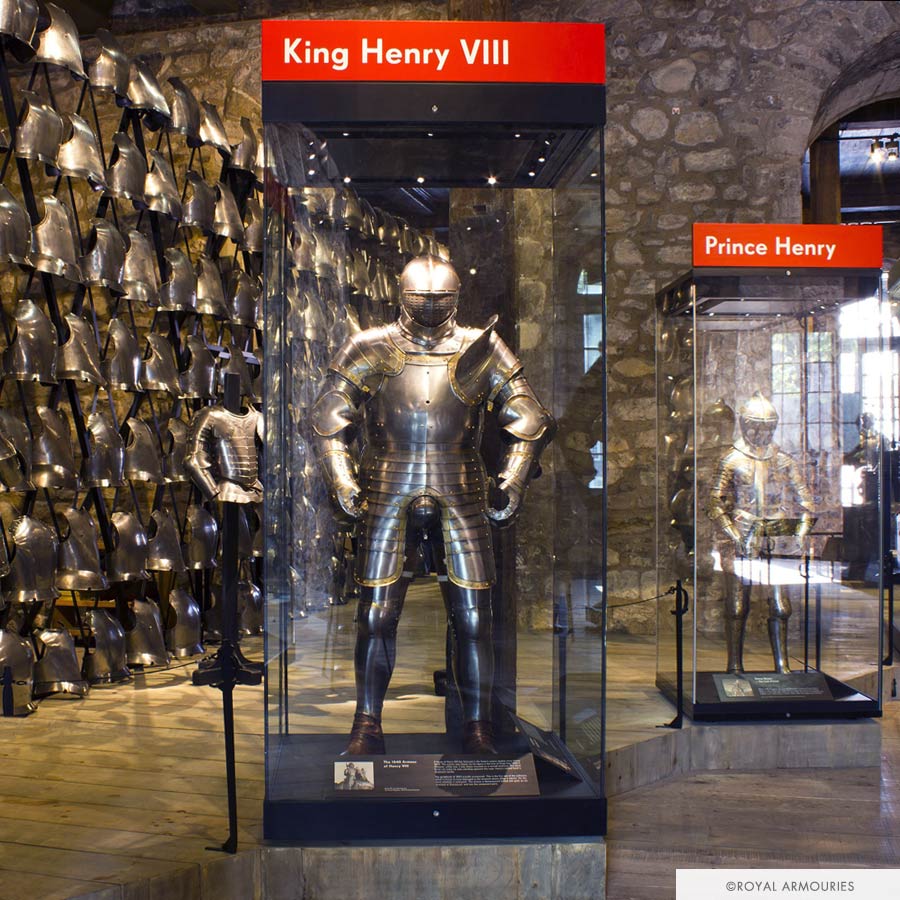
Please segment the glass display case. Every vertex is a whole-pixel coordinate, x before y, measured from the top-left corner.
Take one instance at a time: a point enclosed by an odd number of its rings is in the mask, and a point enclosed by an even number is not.
[[[280,85],[279,102],[264,106],[266,225],[265,373],[266,837],[310,841],[596,835],[603,834],[604,646],[602,626],[605,566],[602,107],[549,119],[529,106],[526,93],[496,121],[458,104],[422,125],[371,92],[372,104],[322,103],[313,84]]]
[[[657,295],[657,534],[659,591],[679,585],[688,593],[687,611],[680,618],[659,604],[657,686],[674,701],[678,697],[678,629],[682,625],[682,686],[685,711],[696,720],[880,716],[885,533],[882,463],[885,448],[898,438],[896,391],[898,356],[891,348],[898,324],[882,294],[880,270],[693,270]]]

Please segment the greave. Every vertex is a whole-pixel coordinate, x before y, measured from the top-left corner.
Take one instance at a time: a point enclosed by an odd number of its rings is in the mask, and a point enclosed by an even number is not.
[[[464,722],[484,721],[490,722],[494,662],[492,640],[492,616],[490,604],[490,589],[478,589],[462,588],[449,581],[448,589],[451,626],[455,646],[453,656],[455,680],[459,688]]]
[[[784,617],[773,617],[768,619],[768,627],[776,673],[789,673],[790,669],[787,645],[787,633],[788,619]]]
[[[727,654],[727,672],[734,674],[743,673],[743,648],[747,614],[736,617],[725,614],[725,630]]]
[[[384,700],[396,660],[396,633],[408,580],[402,579],[392,585],[376,588],[363,588],[357,612],[357,639],[354,659],[357,694],[357,714],[366,714],[380,721]]]

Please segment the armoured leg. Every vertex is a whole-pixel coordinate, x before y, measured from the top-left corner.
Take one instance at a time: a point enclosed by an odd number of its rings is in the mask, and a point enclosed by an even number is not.
[[[454,660],[454,675],[460,692],[464,723],[464,750],[470,753],[495,753],[491,721],[491,696],[493,681],[492,619],[490,602],[491,590],[463,588],[448,581],[449,615],[455,645]]]
[[[736,674],[743,673],[743,650],[746,622],[749,611],[749,606],[751,586],[742,583],[738,577],[733,574],[726,574],[725,622],[725,630],[727,654],[727,671]]]
[[[768,621],[769,633],[775,667],[775,671],[781,673],[789,673],[790,669],[787,644],[787,635],[788,621],[792,611],[790,600],[784,592],[782,586],[777,585],[773,587],[773,594],[770,600],[770,617]]]

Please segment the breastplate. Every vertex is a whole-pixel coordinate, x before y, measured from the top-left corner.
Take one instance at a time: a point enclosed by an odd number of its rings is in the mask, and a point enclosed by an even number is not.
[[[258,477],[258,463],[257,432],[259,424],[259,414],[252,409],[242,415],[230,413],[222,407],[207,407],[195,416],[193,428],[211,463],[211,475],[218,485],[220,492],[218,498],[223,501],[242,502],[255,502],[261,499],[261,484]]]
[[[733,475],[735,510],[754,517],[769,518],[784,517],[787,513],[785,492],[788,488],[784,472],[780,470],[776,454],[767,459],[759,459],[732,451],[735,461]]]
[[[15,152],[17,157],[42,162],[50,169],[56,169],[59,148],[63,133],[63,120],[55,109],[31,91],[21,91],[20,95],[25,103],[24,113],[15,133]]]
[[[31,434],[25,422],[7,410],[0,409],[0,435],[14,452],[13,456],[4,456],[2,476],[3,485],[10,491],[28,491],[34,489],[31,479],[32,441]]]
[[[164,437],[164,446],[165,450],[164,469],[166,483],[178,483],[188,481],[189,477],[184,467],[184,462],[187,446],[188,427],[182,420],[173,418],[168,420]]]
[[[229,280],[228,295],[229,321],[234,324],[244,325],[248,327],[255,327],[257,315],[257,308],[260,297],[261,289],[259,279],[255,279],[242,270],[236,268],[231,271]]]
[[[69,14],[52,3],[46,3],[45,7],[49,17],[49,26],[39,34],[39,40],[34,61],[56,64],[66,68],[81,81],[85,78],[77,27]]]
[[[197,279],[192,265],[188,257],[180,250],[176,248],[167,248],[165,253],[168,275],[159,292],[160,309],[175,311],[193,311],[197,304]]]
[[[0,185],[0,264],[13,263],[23,266],[31,266],[30,260],[32,236],[31,226],[26,211],[5,186]]]
[[[243,240],[244,232],[243,223],[233,194],[228,186],[218,181],[215,187],[216,195],[216,203],[214,213],[214,230],[217,235],[227,237],[239,244]]]
[[[113,534],[113,548],[106,556],[106,569],[109,580],[113,583],[149,579],[149,575],[145,569],[147,557],[147,538],[144,530],[134,513],[114,512],[110,521]]]
[[[87,122],[79,116],[70,112],[67,116],[68,123],[64,129],[64,135],[69,134],[59,147],[56,167],[61,175],[85,179],[93,190],[106,190],[106,176],[97,139]]]
[[[55,693],[67,693],[79,697],[85,696],[89,690],[88,682],[83,678],[74,643],[68,632],[62,629],[44,629],[37,634],[37,642],[41,649],[41,655],[35,664],[34,673],[34,695],[40,697]]]
[[[180,386],[177,363],[173,346],[165,336],[154,333],[147,334],[148,353],[142,360],[141,379],[141,385],[145,390],[168,391],[174,398],[180,394]]]
[[[5,491],[26,491],[34,488],[28,480],[23,460],[12,441],[3,434],[0,428],[0,484]]]
[[[225,129],[216,107],[203,99],[200,104],[201,109],[200,136],[203,144],[214,147],[226,156],[230,154],[231,149]]]
[[[31,299],[21,299],[16,307],[15,314],[16,331],[12,342],[3,352],[3,367],[6,374],[20,381],[36,381],[46,384],[56,384],[57,348],[57,331],[44,313]]]
[[[259,587],[246,579],[242,579],[238,585],[238,593],[237,602],[241,634],[256,635],[263,633],[263,613],[262,594]]]
[[[70,508],[64,512],[68,525],[68,531],[59,544],[57,563],[58,567],[56,585],[60,589],[78,591],[98,591],[107,589],[109,584],[101,569],[96,525],[87,510]]]
[[[196,308],[199,313],[211,315],[218,318],[227,318],[228,314],[220,272],[215,262],[206,256],[202,255],[198,258],[196,273],[197,279]]]
[[[88,242],[88,252],[80,259],[80,267],[85,283],[109,288],[114,293],[120,294],[125,292],[122,285],[125,257],[125,244],[119,232],[114,226],[102,219],[93,219]]]
[[[127,104],[133,108],[146,111],[145,120],[148,127],[155,131],[171,119],[171,111],[156,78],[146,62],[136,56],[131,60],[127,98]]]
[[[90,414],[87,420],[87,428],[90,446],[90,455],[84,460],[82,468],[82,479],[85,487],[101,487],[120,486],[124,484],[124,441],[115,427],[109,412],[98,411]]]
[[[108,332],[108,342],[106,356],[101,365],[101,371],[111,388],[134,392],[141,392],[140,380],[141,360],[140,352],[136,339],[128,326],[120,318],[114,318],[109,321]]]
[[[154,524],[150,526],[150,535],[148,545],[148,554],[146,568],[152,571],[169,571],[177,573],[184,572],[186,568],[182,557],[178,525],[168,510],[156,510],[150,515]]]
[[[244,237],[242,247],[245,251],[256,253],[263,251],[264,239],[264,219],[260,203],[253,197],[249,197],[246,203],[244,219]]]
[[[144,191],[147,169],[145,158],[130,138],[123,132],[118,132],[113,136],[114,147],[111,153],[111,161],[107,173],[108,190],[116,198],[131,200],[135,208],[146,208],[147,204]]]
[[[182,225],[197,228],[207,235],[213,234],[213,227],[215,204],[215,191],[203,179],[199,174],[190,170],[187,174],[187,181],[185,197],[183,205]]]
[[[57,538],[52,529],[37,520],[27,516],[22,516],[14,520],[9,532],[12,548],[9,571],[3,580],[3,596],[5,601],[15,603],[52,600],[60,596],[55,583],[57,556]]]
[[[65,318],[69,331],[69,336],[59,349],[56,375],[60,379],[70,379],[105,387],[106,381],[101,372],[98,345],[91,325],[75,313],[67,313]]]
[[[84,666],[85,676],[91,684],[114,682],[129,678],[131,674],[126,665],[125,633],[120,624],[105,610],[95,609],[88,611],[86,615],[93,638],[93,648],[85,654]]]
[[[29,641],[5,629],[0,629],[0,675],[7,666],[12,672],[12,715],[25,716],[35,711],[37,707],[32,702],[34,667],[34,654]]]
[[[371,239],[376,237],[377,228],[376,215],[373,208],[368,200],[364,198],[360,201],[360,206],[363,219],[361,229],[361,235],[365,238]]]
[[[171,118],[169,130],[184,135],[188,146],[192,148],[199,147],[202,143],[200,136],[200,106],[195,96],[180,78],[172,77],[167,80],[172,87]]]
[[[179,192],[172,169],[169,163],[159,151],[149,150],[150,162],[144,186],[144,193],[149,209],[160,213],[176,221],[180,220],[182,215],[182,209]]]
[[[128,233],[129,246],[126,252],[122,279],[125,296],[129,299],[155,306],[159,303],[159,280],[153,250],[147,238],[137,230],[131,229]]]
[[[32,448],[32,479],[35,485],[40,488],[78,489],[78,470],[75,463],[68,419],[62,412],[38,405],[37,411],[40,422],[40,429],[34,437]]]
[[[39,14],[38,6],[36,0],[1,0],[0,5],[0,34],[18,41],[19,45],[13,45],[17,53],[28,51],[29,57],[36,47],[37,41],[35,33]]]
[[[301,222],[295,222],[291,234],[292,267],[301,272],[314,272],[316,267],[317,239],[314,233]]]
[[[126,421],[129,431],[129,435],[125,448],[124,475],[130,480],[146,481],[157,484],[164,484],[164,479],[158,442],[154,433],[149,424],[132,417]]]
[[[253,172],[255,166],[258,149],[258,140],[248,117],[242,116],[240,122],[242,137],[239,143],[232,146],[231,151],[231,167],[244,171]]]
[[[88,65],[88,75],[92,89],[102,91],[113,91],[117,97],[122,98],[126,96],[128,86],[130,63],[127,55],[108,29],[98,27],[95,36],[100,43],[100,48],[98,54]]]
[[[183,548],[183,555],[188,568],[192,570],[208,569],[216,567],[216,555],[218,544],[218,526],[214,517],[202,506],[192,505],[187,509],[187,518]]]
[[[216,399],[216,377],[215,358],[207,347],[204,338],[198,335],[189,335],[186,340],[186,350],[184,354],[188,360],[187,370],[181,374],[182,397],[188,399]]]
[[[166,646],[175,658],[183,658],[204,653],[205,649],[201,640],[201,615],[199,606],[189,592],[183,588],[175,588],[170,593],[168,603],[175,620],[173,626],[166,631]]]
[[[166,651],[161,616],[158,608],[154,602],[149,600],[135,600],[132,606],[135,622],[133,628],[126,631],[126,658],[129,666],[168,666],[168,655]]]
[[[33,228],[32,251],[32,260],[36,269],[64,278],[70,282],[82,283],[82,274],[77,262],[76,241],[72,215],[66,203],[49,194],[41,198],[43,206],[43,217]]]

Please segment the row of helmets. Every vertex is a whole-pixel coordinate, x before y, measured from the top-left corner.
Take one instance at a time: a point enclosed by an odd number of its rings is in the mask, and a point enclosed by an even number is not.
[[[180,368],[175,347],[167,336],[153,332],[146,335],[143,356],[133,332],[121,318],[113,317],[108,324],[106,357],[101,360],[98,341],[93,325],[78,314],[70,312],[64,318],[69,334],[61,345],[57,345],[57,331],[47,316],[33,300],[25,298],[18,302],[14,312],[15,334],[2,355],[2,377],[51,385],[67,379],[128,392],[160,391],[169,393],[176,399],[216,399],[227,373],[240,375],[243,395],[256,398],[261,396],[261,373],[251,374],[250,365],[259,366],[259,360],[251,354],[249,358],[233,343],[221,351],[208,345],[202,333],[185,335],[179,350],[184,365]]]
[[[160,285],[153,248],[147,238],[137,229],[128,229],[126,241],[114,224],[104,219],[93,219],[83,255],[77,254],[80,240],[72,211],[66,201],[48,193],[37,199],[41,220],[32,228],[26,210],[5,186],[0,185],[0,266],[15,265],[58,276],[72,283],[103,287],[126,299],[143,302],[154,308],[205,314],[252,327],[256,327],[261,283],[236,266],[229,271],[227,291],[223,286],[221,273],[215,261],[201,254],[195,267],[183,251],[173,247],[166,249],[164,282]],[[257,201],[252,200],[258,226],[241,233],[254,236],[252,242],[242,242],[243,249],[254,252],[262,251],[262,215]],[[243,223],[231,191],[222,184],[223,198],[227,194],[237,222]],[[222,234],[223,229],[216,226],[215,233]]]
[[[56,530],[33,517],[24,515],[14,520],[9,530],[12,551],[7,559],[4,544],[0,543],[1,605],[50,601],[60,597],[60,591],[105,591],[111,584],[148,581],[152,572],[169,572],[177,574],[215,568],[219,541],[219,526],[215,517],[201,505],[193,504],[188,507],[182,527],[170,510],[164,507],[153,511],[146,529],[134,512],[119,511],[112,514],[109,522],[112,546],[107,547],[101,562],[99,531],[88,509],[73,507],[65,510],[59,536]],[[250,504],[242,507],[239,518],[238,553],[240,559],[258,558],[263,554],[259,511]]]

